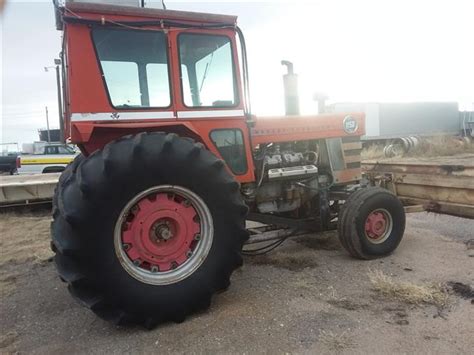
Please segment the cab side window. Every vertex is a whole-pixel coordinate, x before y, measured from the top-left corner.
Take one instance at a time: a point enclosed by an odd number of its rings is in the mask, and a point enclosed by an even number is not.
[[[58,147],[56,146],[48,146],[46,147],[45,148],[45,153],[43,154],[58,154]]]
[[[181,74],[181,81],[184,104],[188,107],[231,107],[238,105],[238,97],[234,72],[234,67],[231,43],[230,39],[226,36],[218,35],[183,33],[178,36]]]
[[[210,138],[229,167],[234,174],[239,175],[245,174],[247,171],[247,163],[245,151],[245,148],[242,131],[238,129],[220,129],[214,130],[210,133]]]

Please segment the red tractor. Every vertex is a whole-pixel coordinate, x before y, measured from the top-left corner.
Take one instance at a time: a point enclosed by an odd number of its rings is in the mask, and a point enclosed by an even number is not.
[[[295,77],[290,64],[285,80],[287,91],[287,116],[257,119],[250,112],[245,41],[234,16],[83,3],[74,1],[56,8],[57,26],[63,33],[62,59],[65,137],[78,145],[82,152],[61,176],[54,199],[52,231],[52,246],[61,279],[68,283],[69,292],[101,317],[119,324],[140,324],[150,328],[163,321],[183,321],[187,315],[208,307],[214,294],[229,287],[231,273],[242,264],[242,250],[245,243],[268,241],[264,247],[248,249],[250,254],[268,250],[294,234],[338,229],[342,245],[354,258],[369,259],[387,255],[397,247],[404,233],[405,217],[402,204],[393,194],[381,188],[365,186],[361,177],[360,136],[364,134],[363,114],[331,114],[299,116],[295,94]],[[264,226],[246,229],[246,221],[260,222]]]

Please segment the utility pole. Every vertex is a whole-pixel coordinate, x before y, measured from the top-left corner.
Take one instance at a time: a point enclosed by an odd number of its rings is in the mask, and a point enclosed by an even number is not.
[[[59,121],[60,133],[59,138],[61,143],[64,143],[64,126],[63,115],[61,93],[60,69],[61,61],[60,59],[59,59],[55,59],[54,61],[56,65],[56,69],[57,91],[58,109]]]
[[[65,143],[64,136],[64,126],[63,117],[62,104],[61,83],[60,66],[62,63],[61,59],[55,58],[54,60],[56,75],[57,94],[59,123],[60,131],[59,138],[61,143]],[[53,69],[53,65],[48,67],[44,67],[45,72],[48,72],[48,69]]]
[[[46,115],[47,131],[48,143],[52,142],[51,141],[50,133],[49,122],[48,112],[48,108],[46,105],[45,109]]]

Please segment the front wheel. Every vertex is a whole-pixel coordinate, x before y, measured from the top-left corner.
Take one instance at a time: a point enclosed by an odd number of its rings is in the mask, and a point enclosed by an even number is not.
[[[129,136],[110,143],[103,149],[70,165],[60,180],[55,197],[56,210],[52,226],[53,248],[56,253],[55,260],[61,278],[67,282],[70,293],[102,318],[121,324],[133,323],[151,327],[161,322],[170,321],[180,322],[189,314],[208,307],[213,294],[228,287],[231,273],[242,263],[241,248],[248,235],[245,229],[246,206],[242,202],[238,184],[225,168],[225,164],[200,144],[173,134],[156,133]]]
[[[393,252],[397,248],[403,237],[405,226],[405,214],[403,206],[399,199],[393,194],[387,190],[379,187],[369,187],[356,191],[351,195],[343,206],[339,216],[338,228],[339,238],[344,248],[354,257],[361,259],[371,259],[385,256]]]

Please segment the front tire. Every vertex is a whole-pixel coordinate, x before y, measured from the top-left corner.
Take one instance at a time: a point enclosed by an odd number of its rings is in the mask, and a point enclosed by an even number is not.
[[[128,136],[113,142],[67,169],[57,189],[55,198],[57,210],[52,226],[53,248],[56,253],[55,260],[61,278],[67,282],[70,293],[101,317],[119,324],[135,323],[150,328],[161,322],[170,321],[182,322],[188,314],[208,308],[213,294],[228,287],[231,273],[242,264],[241,249],[248,236],[244,226],[247,208],[242,201],[238,184],[225,168],[225,164],[200,144],[173,134],[155,133],[142,133],[135,136]]]
[[[368,187],[359,190],[350,195],[341,210],[338,220],[338,233],[340,241],[343,246],[353,257],[361,259],[372,259],[388,255],[394,251],[402,240],[405,228],[405,214],[403,206],[399,199],[388,190],[378,187]]]

